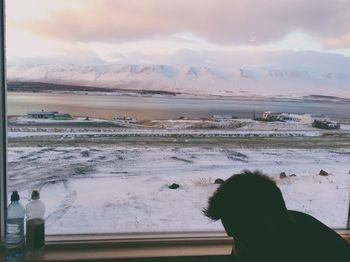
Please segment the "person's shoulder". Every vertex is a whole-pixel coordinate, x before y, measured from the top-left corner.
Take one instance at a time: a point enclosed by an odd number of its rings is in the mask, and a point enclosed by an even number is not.
[[[293,222],[300,225],[301,224],[314,224],[314,223],[322,225],[326,227],[328,227],[327,226],[314,217],[308,214],[298,211],[292,210],[288,210],[288,212],[289,216],[292,221]]]
[[[289,210],[289,216],[295,228],[298,233],[300,238],[302,238],[310,245],[321,254],[325,255],[325,257],[330,256],[336,257],[338,254],[350,258],[350,244],[345,240],[337,233],[332,229],[314,217],[299,211]]]
[[[326,234],[335,235],[340,237],[335,231],[314,217],[308,214],[299,211],[289,210],[288,211],[288,212],[290,219],[295,226],[302,229],[306,232],[315,234],[319,235],[320,234]]]

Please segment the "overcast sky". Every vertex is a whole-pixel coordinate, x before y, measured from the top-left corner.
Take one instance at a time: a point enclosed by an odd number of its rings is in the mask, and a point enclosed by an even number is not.
[[[334,53],[350,57],[350,0],[345,0],[6,0],[7,28],[7,57],[59,57],[94,57],[110,62],[136,61],[141,62],[161,62],[160,57],[177,58],[176,54],[183,55],[184,50],[204,54],[223,53],[228,52],[236,54],[240,52],[251,55],[283,50],[304,51],[313,51],[323,53]]]

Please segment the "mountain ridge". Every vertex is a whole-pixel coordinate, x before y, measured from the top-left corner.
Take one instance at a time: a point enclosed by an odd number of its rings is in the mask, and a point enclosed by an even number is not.
[[[68,65],[31,65],[11,66],[7,67],[7,77],[10,82],[36,82],[80,86],[88,86],[96,88],[116,90],[126,90],[164,91],[172,93],[183,93],[197,95],[239,96],[288,97],[296,98],[313,95],[332,96],[350,98],[350,75],[342,72],[326,72],[318,73],[300,70],[284,70],[276,68],[233,68],[219,69],[202,66],[182,66],[135,64],[113,64],[109,65],[86,66]]]

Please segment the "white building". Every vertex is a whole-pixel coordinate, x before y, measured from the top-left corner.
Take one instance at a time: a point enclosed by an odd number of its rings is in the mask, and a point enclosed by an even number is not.
[[[299,122],[303,124],[311,124],[315,121],[313,120],[326,121],[330,121],[329,117],[319,114],[302,114],[282,113],[274,113],[270,111],[268,111],[263,113],[263,119],[272,120],[290,121]]]
[[[261,118],[268,120],[281,120],[280,118],[282,114],[282,113],[273,112],[269,111],[263,113],[263,117]]]

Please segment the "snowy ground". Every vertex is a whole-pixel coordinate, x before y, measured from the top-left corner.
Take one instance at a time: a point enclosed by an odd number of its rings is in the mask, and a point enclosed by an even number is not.
[[[9,120],[9,190],[19,190],[25,205],[32,189],[39,189],[47,208],[47,234],[104,233],[207,231],[223,230],[221,224],[211,222],[200,212],[206,205],[207,200],[217,187],[214,183],[216,178],[224,179],[245,169],[253,170],[258,169],[274,177],[282,190],[289,208],[303,211],[313,215],[331,227],[338,228],[346,228],[349,200],[350,176],[350,158],[349,139],[350,125],[342,125],[340,130],[319,130],[308,125],[292,122],[263,122],[246,119],[217,120],[213,119],[190,119],[158,120],[133,125],[116,127],[100,124],[114,122],[110,120],[78,118],[70,121],[30,120],[24,117],[16,117]],[[331,174],[326,177],[317,175],[322,168]],[[167,187],[173,183],[179,184],[180,188],[173,190]],[[282,179],[278,178],[281,172],[286,172],[289,177]],[[244,150],[236,141],[244,139]],[[104,138],[104,143],[91,143],[97,139]],[[163,140],[147,139],[150,137],[168,138]],[[142,142],[138,144],[132,143],[136,138]],[[157,146],[154,142],[164,141]],[[295,149],[284,149],[291,146]],[[235,143],[228,144],[229,140]]]
[[[206,231],[224,230],[219,222],[212,223],[200,212],[206,205],[207,199],[217,187],[213,182],[217,178],[225,179],[243,169],[260,170],[269,174],[275,178],[282,190],[289,208],[304,211],[316,217],[331,227],[342,228],[346,227],[349,202],[350,174],[350,149],[336,149],[332,150],[322,149],[245,149],[197,147],[180,148],[176,147],[111,147],[60,147],[9,147],[9,190],[19,190],[25,205],[31,190],[38,188],[47,207],[46,217],[48,234],[99,233]],[[331,174],[326,177],[318,176],[320,169],[327,170]],[[280,172],[285,172],[296,176],[279,179]],[[178,183],[181,187],[173,191],[167,187],[173,183]]]

